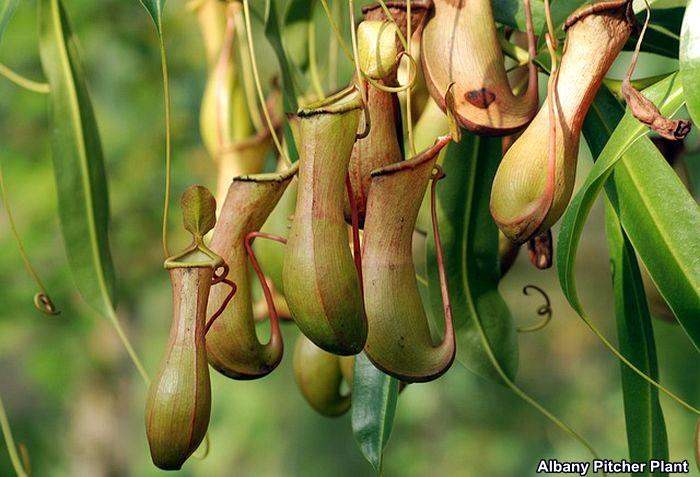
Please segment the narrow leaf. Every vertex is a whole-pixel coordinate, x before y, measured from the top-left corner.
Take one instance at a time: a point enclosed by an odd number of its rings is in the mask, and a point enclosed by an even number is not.
[[[606,184],[606,232],[611,260],[615,310],[620,350],[636,367],[654,379],[658,381],[658,370],[653,332],[650,315],[635,252],[621,225],[617,210],[619,202],[618,190],[627,188],[622,180],[618,181],[619,171],[632,163],[624,156],[618,164],[612,177]],[[668,459],[668,446],[664,418],[659,402],[657,389],[621,363],[621,376],[629,452],[631,461],[648,461],[652,459]],[[624,114],[624,109],[608,90],[603,88],[599,93],[591,113],[585,120],[584,133],[593,157],[597,157],[605,146],[611,133]],[[623,201],[630,200],[628,193],[623,193]]]
[[[457,360],[474,373],[501,382],[500,377],[489,356],[491,351],[509,378],[514,379],[518,364],[518,349],[516,332],[511,314],[497,288],[500,276],[498,258],[498,230],[489,212],[490,187],[501,157],[501,141],[497,138],[479,137],[463,131],[461,142],[449,144],[442,165],[446,176],[437,186],[437,211],[457,339]],[[442,320],[442,304],[434,241],[429,233],[427,254],[428,280],[432,314],[438,322]],[[482,324],[491,349],[486,350],[476,320]]]
[[[162,14],[165,0],[139,0],[140,2],[149,14],[154,24],[159,35],[162,35]]]
[[[271,0],[267,0],[266,14],[265,19],[265,35],[274,50],[279,64],[282,80],[283,104],[285,112],[290,113],[296,113],[298,108],[298,90],[294,65],[289,60],[284,47],[279,22],[279,18],[276,7],[276,2]],[[291,161],[297,162],[299,155],[288,120],[284,127],[284,134]]]
[[[106,316],[113,314],[114,282],[114,273],[108,238],[109,209],[106,177],[101,143],[75,37],[72,32],[66,12],[60,0],[39,0],[39,20],[40,52],[43,69],[50,85],[50,116],[52,136],[51,141],[61,229],[70,267],[79,291],[87,303]]]
[[[700,0],[690,0],[687,5],[684,18],[681,32],[680,51],[679,59],[680,63],[680,76],[684,92],[688,110],[696,126],[700,125],[700,20]]]
[[[616,317],[620,351],[639,369],[655,380],[658,380],[658,369],[652,324],[639,268],[633,247],[622,229],[618,216],[610,202],[606,201],[606,233],[610,252]],[[658,396],[658,390],[626,366],[620,363],[627,436],[630,460],[638,462],[647,462],[653,459],[660,460],[668,460],[669,456],[667,437],[664,419]],[[634,475],[651,476],[650,471]],[[654,475],[669,475],[666,473],[654,473]]]
[[[0,8],[0,42],[13,15],[16,8],[19,3],[19,0],[5,0]]]
[[[625,166],[615,169],[616,180],[626,181],[627,185],[620,189],[620,215],[624,228],[658,288],[696,347],[700,345],[700,322],[694,316],[700,308],[700,236],[696,233],[700,226],[700,212],[697,205],[649,139],[643,136],[648,130],[627,112],[615,128],[584,183],[571,202],[562,220],[558,243],[558,273],[563,292],[572,306],[580,315],[585,316],[576,289],[574,269],[577,249],[582,229],[592,205],[616,164],[625,156]],[[683,90],[676,74],[643,91],[645,95],[659,107],[661,114],[673,115],[683,104]],[[600,106],[597,100],[592,109],[592,114],[606,115],[599,112],[610,108],[613,103]]]
[[[375,368],[365,354],[365,352],[357,355],[355,359],[354,376],[352,392],[352,427],[355,439],[359,446],[364,456],[377,472],[381,472],[383,453],[391,434],[397,402],[398,390],[398,381]]]

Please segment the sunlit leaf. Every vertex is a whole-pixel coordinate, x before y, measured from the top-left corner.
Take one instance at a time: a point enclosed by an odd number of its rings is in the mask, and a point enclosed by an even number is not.
[[[615,311],[620,351],[639,369],[654,379],[658,381],[658,369],[652,324],[637,259],[631,243],[623,230],[617,212],[619,205],[618,191],[622,192],[623,201],[636,200],[623,190],[628,187],[618,172],[635,162],[623,157],[606,186],[606,233],[611,260]],[[621,363],[621,375],[629,454],[632,461],[648,461],[652,459],[668,459],[668,446],[664,418],[659,402],[657,389]],[[593,157],[598,157],[608,140],[611,133],[624,114],[624,108],[604,87],[598,94],[593,112],[585,120],[584,133]]]
[[[448,145],[443,164],[446,177],[437,185],[437,211],[457,339],[457,360],[476,374],[501,382],[501,378],[489,358],[489,350],[485,349],[477,320],[483,328],[493,353],[507,375],[513,380],[518,367],[518,349],[516,332],[509,309],[497,289],[500,276],[498,257],[498,230],[489,212],[490,187],[501,157],[501,139],[480,137],[463,131],[461,142]],[[430,232],[427,248],[427,262],[430,302],[435,320],[441,321],[443,314],[434,240]]]
[[[658,369],[652,324],[642,280],[634,249],[624,233],[614,208],[606,201],[606,232],[610,251],[616,318],[620,351],[639,369],[652,378],[658,381]],[[647,462],[653,459],[660,460],[668,460],[669,456],[667,436],[664,419],[658,396],[658,389],[621,363],[621,374],[626,426],[630,460],[638,462]],[[645,472],[637,475],[651,476],[651,472]]]
[[[625,158],[625,167],[615,168],[615,183],[626,182],[625,187],[618,187],[621,221],[635,249],[644,263],[652,279],[696,347],[700,346],[700,322],[695,318],[700,305],[700,235],[696,234],[700,227],[700,210],[681,182],[649,139],[643,136],[649,131],[627,111],[618,123],[581,188],[574,197],[562,219],[557,249],[558,274],[562,289],[570,304],[580,315],[585,316],[577,291],[574,274],[576,254],[582,230],[594,201],[621,158]],[[677,75],[672,76],[644,90],[644,94],[659,107],[662,115],[673,115],[683,104],[683,90]],[[606,116],[610,106],[594,104],[591,113]]]
[[[60,0],[39,0],[39,29],[41,62],[51,90],[50,99],[51,143],[61,228],[71,270],[78,288],[85,301],[107,317],[112,313],[114,294],[114,273],[108,238],[109,209],[106,177],[101,142],[75,38],[71,29],[66,12]]]
[[[356,356],[355,361],[352,395],[352,427],[355,438],[363,454],[378,473],[382,466],[383,453],[391,434],[397,402],[398,390],[398,381],[375,368],[365,354],[361,353]]]
[[[700,124],[700,5],[700,0],[690,0],[686,10],[681,33],[681,42],[679,59],[680,61],[680,76],[684,91],[687,107],[696,127]]]

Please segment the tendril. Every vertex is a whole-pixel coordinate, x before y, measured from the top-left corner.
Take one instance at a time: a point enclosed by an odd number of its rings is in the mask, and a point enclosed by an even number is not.
[[[16,226],[9,202],[7,191],[4,180],[4,175],[1,162],[0,163],[0,196],[4,205],[11,232],[17,245],[20,256],[24,264],[26,270],[40,291],[36,293],[33,300],[36,308],[43,313],[54,316],[60,314],[50,297],[42,281],[31,262],[27,253]]]
[[[364,288],[362,270],[362,261],[359,231],[359,219],[357,206],[349,172],[348,172],[345,179],[346,187],[351,213],[351,222],[353,242],[353,253],[354,261],[359,281],[361,295],[364,302]]]
[[[218,266],[213,272],[211,284],[213,286],[220,283],[223,283],[229,286],[231,290],[217,310],[206,323],[204,331],[204,335],[206,335],[214,323],[221,315],[225,310],[230,301],[233,299],[237,291],[237,285],[227,278],[229,271],[228,265],[224,263]],[[220,273],[216,272],[221,269]]]
[[[363,109],[365,113],[365,127],[363,132],[357,136],[357,139],[363,139],[370,133],[371,123],[369,122],[368,99],[365,75],[362,73],[359,61],[358,45],[355,25],[354,0],[348,0],[349,10],[349,19],[351,34],[351,39],[353,55],[352,60],[354,64],[355,68],[356,79],[355,80],[363,102]]]
[[[26,90],[37,93],[44,94],[50,94],[50,87],[48,83],[31,80],[21,75],[4,64],[0,63],[0,75],[16,85]]]
[[[368,76],[365,76],[366,80],[375,88],[381,91],[389,93],[398,93],[406,91],[414,87],[417,77],[418,66],[414,58],[409,55],[406,51],[401,51],[397,56],[397,62],[400,61],[402,57],[406,57],[409,61],[410,65],[409,72],[409,79],[407,84],[394,87],[384,85]]]
[[[445,333],[443,339],[443,343],[454,343],[455,337],[452,310],[449,292],[449,285],[447,279],[444,263],[444,253],[440,236],[438,219],[436,207],[436,187],[438,182],[447,176],[441,166],[436,164],[433,169],[431,176],[432,181],[431,186],[431,214],[433,230],[433,236],[435,244],[438,270],[443,308],[444,315]]]
[[[327,0],[321,0],[322,5],[328,19],[331,27],[338,42],[345,54],[349,61],[353,62],[353,55],[345,42],[338,26],[329,7]]]
[[[412,155],[415,157],[416,153],[413,130],[412,109],[412,92],[410,87],[406,91],[406,122],[408,138],[408,141]],[[409,58],[412,58],[411,51],[412,25],[412,17],[411,6],[412,2],[411,0],[407,0],[406,4],[407,8],[406,12],[407,34],[407,43],[405,51],[406,51]]]
[[[547,293],[542,289],[537,286],[529,284],[523,288],[523,295],[530,296],[529,290],[534,290],[541,294],[546,302],[537,309],[537,315],[543,317],[541,321],[531,326],[522,326],[517,328],[517,331],[521,333],[526,333],[538,331],[546,327],[551,322],[552,316],[552,311],[550,299]]]
[[[271,340],[276,336],[280,336],[279,318],[270,287],[261,268],[252,248],[252,241],[259,237],[279,242],[286,245],[287,240],[283,237],[268,233],[256,231],[254,231],[247,234],[245,238],[245,247],[248,257],[262,287],[264,296],[267,304],[271,329]]]
[[[3,404],[1,397],[0,400],[0,428],[2,431],[3,436],[12,465],[18,477],[29,477],[23,465],[13,437],[11,428]]]
[[[248,52],[249,55],[259,102],[265,119],[275,145],[279,154],[288,163],[292,163],[288,155],[286,150],[282,145],[274,128],[273,122],[265,100],[259,73],[258,68],[254,44],[252,34],[252,27],[250,17],[250,13],[249,0],[243,0],[243,13],[246,29]],[[232,3],[230,8],[239,9],[240,7],[238,3]]]

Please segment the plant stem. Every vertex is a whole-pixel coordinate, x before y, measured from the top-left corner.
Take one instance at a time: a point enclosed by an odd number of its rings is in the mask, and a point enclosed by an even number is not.
[[[13,437],[11,429],[1,397],[0,398],[0,427],[2,431],[4,439],[8,449],[8,453],[13,467],[18,477],[27,477],[27,474],[21,462]]]
[[[42,94],[49,94],[50,90],[48,83],[39,82],[31,80],[21,75],[0,62],[0,74],[13,83],[29,91]]]
[[[246,29],[248,51],[250,58],[254,79],[259,101],[272,138],[280,156],[284,158],[287,163],[291,165],[291,160],[282,145],[278,137],[268,109],[266,103],[259,74],[252,34],[252,28],[250,18],[249,0],[243,0],[243,10]],[[237,4],[233,3],[232,6]]]
[[[240,58],[241,68],[240,68],[247,103],[251,121],[257,132],[263,131],[264,126],[257,103],[254,80],[252,76],[252,67],[249,55],[247,53],[247,39],[245,35],[245,26],[240,9],[236,9],[234,13],[234,17],[236,32],[238,43],[238,53]]]
[[[162,245],[165,258],[171,257],[168,241],[168,221],[171,187],[171,101],[169,83],[169,76],[164,39],[164,33],[161,29],[159,36],[159,45],[160,49],[163,84],[165,127],[165,187],[162,228]]]
[[[321,0],[324,10],[331,26],[334,32],[339,44],[343,50],[345,54],[350,61],[354,61],[353,59],[353,55],[344,40],[341,32],[338,25],[335,20],[326,0]],[[352,30],[354,30],[354,26],[353,24]]]
[[[122,326],[116,314],[116,312],[112,307],[108,307],[108,317],[127,352],[142,378],[147,387],[150,383],[150,379],[140,359],[136,353],[130,341],[126,335]]]
[[[413,131],[412,110],[412,87],[409,87],[406,91],[406,117],[408,140],[412,156],[416,156],[416,152]],[[411,40],[412,36],[411,25],[411,0],[406,1],[407,11],[407,44],[406,51],[408,56],[411,57]]]

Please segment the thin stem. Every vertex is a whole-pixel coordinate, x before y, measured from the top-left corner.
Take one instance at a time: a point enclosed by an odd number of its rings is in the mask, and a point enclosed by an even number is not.
[[[262,287],[265,299],[267,304],[271,329],[271,340],[276,336],[280,336],[279,318],[271,291],[264,274],[257,260],[254,252],[252,248],[252,241],[258,237],[276,241],[283,244],[288,243],[285,238],[272,234],[256,231],[248,233],[245,239],[245,247],[250,261]]]
[[[353,55],[344,40],[341,32],[337,23],[336,23],[332,13],[326,0],[321,0],[321,2],[332,29],[338,42],[348,59],[352,62],[353,61]],[[354,24],[351,29],[354,31]]]
[[[416,156],[416,151],[413,131],[412,108],[412,92],[410,86],[406,91],[406,117],[408,140],[412,156]],[[408,57],[412,58],[411,51],[411,40],[412,36],[411,25],[411,0],[406,1],[407,11],[406,9],[407,35],[407,43],[406,52]]]
[[[288,156],[287,151],[283,148],[274,126],[270,113],[268,110],[263,91],[258,69],[252,34],[252,28],[250,18],[250,13],[249,0],[243,0],[243,10],[246,29],[248,51],[250,59],[256,87],[259,102],[273,141],[280,155],[290,164],[291,160]],[[235,3],[231,6],[236,6],[239,4]]]
[[[455,336],[451,303],[449,293],[449,287],[444,264],[444,253],[439,230],[439,226],[436,205],[436,189],[438,181],[444,178],[445,174],[441,166],[436,166],[431,185],[431,214],[433,229],[433,236],[435,244],[439,278],[444,315],[445,334],[443,340],[444,343],[450,343],[454,345]]]
[[[353,257],[359,281],[361,294],[364,301],[364,289],[362,269],[362,255],[360,243],[359,226],[359,219],[357,205],[355,198],[351,180],[349,172],[347,173],[345,179],[346,187],[351,213],[351,223],[353,242]]]
[[[21,75],[2,63],[0,63],[0,74],[13,83],[29,91],[42,94],[50,94],[50,87],[48,83],[39,82],[31,80]]]
[[[632,57],[630,64],[626,73],[626,79],[630,81],[638,60],[639,55],[642,43],[647,29],[650,21],[650,6],[647,0],[644,0],[646,7],[646,16],[645,21],[637,41]]]
[[[334,92],[337,88],[338,65],[339,57],[339,46],[338,37],[335,35],[330,35],[330,47],[328,61],[328,74],[329,90]],[[336,1],[333,5],[335,11],[340,2]]]
[[[319,100],[325,99],[325,94],[320,79],[317,66],[316,43],[316,37],[315,22],[309,22],[308,29],[308,43],[309,67],[312,85]]]
[[[27,272],[40,290],[40,294],[35,297],[35,306],[42,312],[53,315],[58,314],[53,303],[50,298],[45,286],[32,264],[29,258],[16,226],[13,214],[12,214],[7,191],[4,180],[4,173],[2,168],[2,164],[0,161],[0,196],[4,204],[7,217],[11,232],[17,245],[20,256]]]
[[[171,189],[171,102],[169,82],[169,76],[164,39],[164,33],[162,29],[159,35],[159,42],[163,82],[164,109],[165,121],[165,185],[162,230],[162,245],[165,258],[170,257],[170,251],[168,241],[168,220]]]
[[[0,427],[2,431],[5,442],[7,446],[11,462],[17,476],[20,477],[27,477],[27,473],[22,465],[14,440],[9,422],[5,410],[1,397],[0,398]]]
[[[147,387],[150,383],[150,379],[140,359],[133,348],[131,343],[126,335],[122,326],[116,314],[116,312],[112,307],[108,307],[108,317],[134,365],[137,369]]]
[[[369,134],[371,117],[368,108],[368,102],[367,85],[365,77],[361,70],[359,59],[357,36],[355,26],[354,0],[348,0],[349,10],[349,19],[351,34],[351,39],[353,51],[353,61],[355,68],[355,72],[357,84],[362,100],[365,121],[364,130],[355,137],[358,139],[363,139]]]
[[[664,393],[669,397],[688,410],[700,416],[700,410],[689,404],[656,381],[640,370],[618,351],[605,337],[592,322],[589,318],[582,313],[579,313],[581,317],[586,324],[607,348],[623,363],[629,368],[650,384]]]
[[[257,132],[263,131],[264,126],[257,103],[254,80],[252,76],[252,67],[249,56],[247,53],[247,39],[245,35],[245,26],[240,7],[233,11],[234,17],[236,34],[238,41],[238,52],[241,63],[241,72],[246,100],[251,120]]]
[[[379,0],[380,6],[385,14],[386,18],[390,21],[396,26],[397,30],[397,34],[402,45],[404,50],[408,51],[408,45],[406,39],[402,33],[400,28],[387,6],[384,0]]]
[[[228,265],[224,263],[214,270],[211,286],[221,283],[223,283],[227,285],[232,289],[223,301],[217,310],[208,320],[205,325],[204,333],[205,337],[208,333],[211,327],[215,322],[223,313],[230,302],[234,297],[237,291],[237,285],[228,279],[229,269]],[[216,269],[223,268],[222,274],[216,274]]]

